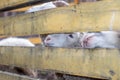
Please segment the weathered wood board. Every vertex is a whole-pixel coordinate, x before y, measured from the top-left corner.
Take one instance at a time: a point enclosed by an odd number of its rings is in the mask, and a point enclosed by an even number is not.
[[[109,30],[120,30],[119,25],[120,25],[119,21],[120,17],[120,1],[99,1],[101,2],[87,3],[81,3],[80,5],[65,7],[48,10],[43,11],[39,11],[34,13],[19,15],[12,17],[0,18],[0,34],[3,35],[23,35],[36,34],[53,33],[71,32],[80,31],[92,31]]]
[[[31,1],[33,0],[1,0],[0,5],[0,9],[7,7],[15,6],[21,4]]]
[[[0,71],[0,80],[38,80],[36,79],[35,79],[24,76],[19,75],[6,72],[4,72]]]
[[[53,70],[58,72],[62,72],[74,75],[84,76],[97,78],[108,79],[119,80],[120,78],[120,51],[117,49],[71,49],[53,48],[42,48],[38,47],[32,48],[8,47],[0,47],[0,63],[3,64],[10,65],[14,65],[22,67],[27,67],[34,68],[42,70]]]
[[[0,34],[3,35],[22,35],[39,34],[52,33],[56,33],[82,31],[90,31],[111,30],[120,30],[119,25],[120,25],[119,21],[120,17],[120,11],[119,13],[120,7],[120,1],[116,0],[116,2],[111,1],[107,2],[106,1],[102,2],[87,3],[83,3],[79,5],[55,9],[42,11],[37,12],[23,15],[20,15],[13,17],[0,18]],[[120,57],[119,59],[120,55],[119,49],[90,49],[92,50],[86,49],[71,49],[51,48],[42,48],[38,47],[32,48],[27,48],[21,47],[23,48],[17,47],[0,47],[0,63],[3,64],[10,65],[14,65],[22,67],[29,67],[44,70],[52,70],[60,72],[62,72],[75,75],[91,77],[97,78],[108,79],[119,80],[120,78],[120,61],[119,63]]]

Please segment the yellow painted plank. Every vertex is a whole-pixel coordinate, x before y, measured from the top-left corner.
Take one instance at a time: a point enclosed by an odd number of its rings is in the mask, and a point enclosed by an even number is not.
[[[88,3],[84,3],[79,5],[66,7],[58,8],[49,10],[41,11],[40,11],[33,13],[28,14],[20,15],[13,17],[0,18],[0,34],[11,35],[20,35],[37,34],[51,33],[66,32],[84,31],[92,31],[109,30],[120,30],[119,25],[120,7],[120,1],[100,1],[102,2]]]
[[[53,70],[58,72],[62,72],[75,75],[91,77],[98,78],[103,78],[101,79],[107,78],[115,80],[119,80],[120,78],[120,57],[120,51],[117,49],[80,49],[71,49],[53,48],[42,48],[38,47],[32,48],[8,47],[0,47],[0,63],[3,64],[10,65],[14,65],[22,67],[27,67],[34,68],[42,70]]]
[[[0,5],[0,10],[2,8],[14,6],[24,3],[31,1],[32,0],[1,0]]]
[[[6,72],[4,72],[0,71],[0,80],[38,80],[36,79],[30,78],[25,76],[21,76],[19,75]]]

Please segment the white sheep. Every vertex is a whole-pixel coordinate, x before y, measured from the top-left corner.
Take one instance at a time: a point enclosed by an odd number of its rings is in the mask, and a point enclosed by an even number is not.
[[[80,35],[79,37],[80,34],[76,32],[77,33],[65,34],[51,34],[46,37],[44,41],[45,46],[58,47],[64,47],[69,48],[80,47],[80,44],[78,43],[79,41]]]
[[[78,48],[120,48],[120,36],[119,32],[115,31],[102,31],[100,32],[77,32],[69,34],[51,34],[46,37],[44,41],[44,44],[47,46],[56,47],[60,47],[73,48],[77,47]]]
[[[30,47],[34,47],[36,46],[27,39],[20,38],[12,37],[8,37],[10,38],[6,38],[0,41],[0,46],[21,46]]]
[[[120,44],[119,32],[113,31],[100,31],[102,32],[98,32],[94,33],[95,32],[91,33],[86,33],[88,32],[84,33],[84,34],[82,38],[80,39],[80,43],[82,48],[97,48],[95,47],[104,48],[120,48],[119,44]]]

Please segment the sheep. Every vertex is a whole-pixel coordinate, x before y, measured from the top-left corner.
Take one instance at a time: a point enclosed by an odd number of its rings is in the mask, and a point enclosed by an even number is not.
[[[119,43],[120,45],[120,40],[119,36],[120,36],[119,32],[113,31],[102,31],[100,32],[95,32],[97,33],[91,32],[93,33],[86,33],[88,32],[84,33],[84,34],[82,38],[80,39],[79,43],[80,43],[82,48],[98,48],[96,47],[101,48],[120,48]]]
[[[0,46],[19,46],[30,47],[34,47],[36,46],[27,39],[20,38],[12,37],[8,37],[10,38],[6,38],[0,41]]]
[[[46,37],[44,41],[45,46],[55,47],[59,47],[72,48],[77,48],[75,47],[80,48],[120,48],[120,36],[119,32],[115,31],[101,31],[99,32],[76,32],[69,34],[51,34]]]
[[[60,47],[71,48],[80,47],[80,44],[78,43],[79,41],[80,35],[77,31],[76,33],[66,34],[51,34],[46,37],[44,41],[44,45],[47,46],[56,47]]]

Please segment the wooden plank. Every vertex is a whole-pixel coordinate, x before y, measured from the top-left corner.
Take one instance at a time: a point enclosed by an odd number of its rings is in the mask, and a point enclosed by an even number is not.
[[[29,0],[1,0],[0,6],[0,10],[2,8],[14,6],[20,4],[25,3],[31,1]]]
[[[10,65],[14,65],[22,67],[27,67],[34,68],[42,70],[53,70],[57,72],[66,73],[80,76],[84,76],[98,78],[106,79],[119,80],[120,78],[120,58],[120,51],[117,49],[71,49],[53,48],[42,48],[38,47],[32,48],[27,48],[21,47],[23,48],[17,47],[0,47],[0,63],[3,64]]]
[[[0,80],[38,80],[36,79],[35,79],[24,76],[19,75],[6,72],[4,72],[0,71]]]
[[[49,10],[41,11],[40,11],[33,13],[28,14],[20,15],[13,17],[0,18],[0,34],[7,35],[25,35],[36,34],[53,33],[71,32],[80,31],[92,31],[109,30],[120,30],[119,25],[120,25],[119,20],[120,14],[120,1],[113,2],[111,1],[100,1],[102,2],[88,3],[84,3],[79,5],[66,7],[58,8]]]

